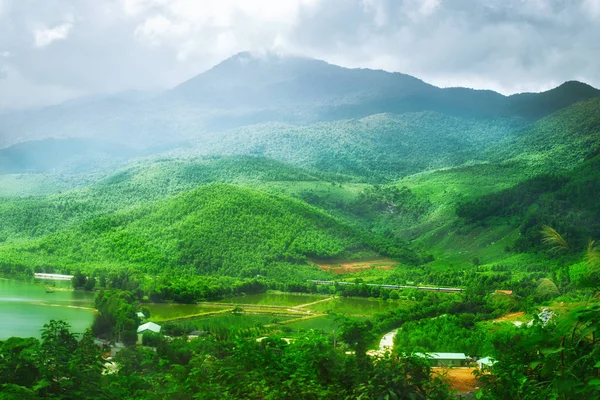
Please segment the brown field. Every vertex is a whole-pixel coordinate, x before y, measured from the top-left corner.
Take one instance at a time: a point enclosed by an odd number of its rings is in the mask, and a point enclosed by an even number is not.
[[[331,263],[315,262],[315,263],[320,269],[331,271],[336,274],[346,274],[359,272],[370,269],[389,270],[399,263],[388,259],[378,259],[376,260],[350,262]]]
[[[496,322],[501,322],[514,321],[524,316],[524,312],[516,312],[514,313],[508,314],[492,321]]]
[[[468,367],[455,367],[451,368],[437,367],[432,368],[434,373],[446,376],[450,383],[452,388],[459,393],[463,394],[476,391],[479,385],[477,380],[473,373],[476,368]]]

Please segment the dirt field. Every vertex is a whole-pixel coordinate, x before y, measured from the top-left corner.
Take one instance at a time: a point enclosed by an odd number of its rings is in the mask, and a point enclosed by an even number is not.
[[[479,386],[475,376],[471,373],[477,368],[465,367],[460,367],[448,368],[438,367],[436,368],[432,368],[433,372],[442,375],[446,375],[450,382],[452,388],[462,394],[475,391],[478,386]]]
[[[495,319],[494,322],[504,322],[517,320],[523,316],[524,316],[524,312],[517,312],[509,314],[508,314],[502,317]]]
[[[322,263],[316,262],[316,265],[320,268],[324,270],[332,271],[336,274],[341,274],[354,273],[373,268],[383,270],[388,270],[397,265],[398,263],[394,261],[387,259],[381,259],[377,260],[364,261],[352,262],[346,262],[334,264],[332,263]]]

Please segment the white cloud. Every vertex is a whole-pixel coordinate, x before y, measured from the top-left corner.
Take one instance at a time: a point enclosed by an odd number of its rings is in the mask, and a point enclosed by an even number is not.
[[[3,73],[24,86],[22,91],[11,85],[12,92],[4,95],[35,102],[38,85],[46,98],[49,90],[65,93],[75,89],[85,93],[110,92],[133,89],[162,89],[177,85],[237,52],[267,50],[318,58],[343,66],[378,68],[410,74],[432,83],[447,86],[463,85],[495,89],[504,93],[547,88],[570,79],[579,79],[598,87],[600,83],[600,40],[600,0],[582,0],[575,2],[563,0],[183,0],[0,0],[0,64],[10,64],[14,71]],[[2,52],[10,52],[10,58],[2,57]],[[32,28],[39,28],[34,34],[32,47]],[[53,42],[69,37],[58,45]]]
[[[170,49],[180,62],[200,58],[215,61],[239,51],[258,50],[280,46],[297,24],[300,10],[316,5],[323,0],[287,0],[283,1],[263,0],[244,1],[234,0],[205,0],[201,2],[194,0],[123,0],[123,11],[131,18],[140,20],[135,30],[135,37],[143,45],[154,47],[163,46]]]
[[[59,40],[63,40],[67,38],[73,26],[73,25],[70,21],[52,28],[46,28],[36,29],[34,32],[34,41],[36,47],[43,47],[47,46],[53,42]]]
[[[70,89],[56,85],[40,84],[33,82],[22,74],[11,65],[0,66],[0,110],[14,110],[22,108],[34,107],[60,103],[60,102],[82,95],[82,92],[74,89]],[[27,95],[20,95],[22,93]]]

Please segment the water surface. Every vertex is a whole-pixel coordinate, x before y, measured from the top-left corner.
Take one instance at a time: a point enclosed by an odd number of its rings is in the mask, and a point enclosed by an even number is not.
[[[346,298],[340,297],[330,301],[318,303],[307,307],[309,309],[316,312],[328,313],[332,312],[338,314],[343,314],[351,316],[372,316],[378,313],[381,313],[396,309],[409,307],[413,302],[402,300],[385,300],[369,298]]]
[[[266,293],[252,294],[230,298],[219,301],[223,303],[244,304],[269,305],[278,306],[287,306],[292,307],[313,302],[327,298],[327,296],[317,295],[310,295],[291,293],[270,293]]]
[[[4,279],[0,278],[0,341],[13,336],[39,338],[42,327],[52,319],[65,321],[69,323],[73,332],[79,333],[90,327],[93,320],[94,293],[77,291],[60,290],[69,283],[61,283],[37,280],[33,282],[27,282]]]

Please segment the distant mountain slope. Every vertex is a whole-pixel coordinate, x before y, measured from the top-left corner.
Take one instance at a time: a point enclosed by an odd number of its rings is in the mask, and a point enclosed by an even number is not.
[[[273,112],[278,109],[289,114],[295,113],[287,107],[303,107],[303,113],[314,120],[324,120],[365,117],[369,115],[387,112],[399,113],[425,111],[435,111],[457,116],[492,118],[499,117],[521,117],[529,120],[541,118],[576,102],[600,95],[600,91],[580,82],[568,82],[552,90],[541,93],[529,93],[507,97],[492,91],[453,88],[441,89],[408,75],[377,70],[344,68],[321,61],[307,58],[269,54],[259,55],[248,53],[239,53],[201,74],[181,84],[163,95],[163,99],[184,104],[191,102],[205,108],[232,109],[264,109]]]
[[[501,119],[493,121],[452,117],[439,113],[423,112],[398,115],[388,114],[376,115],[358,120],[346,120],[303,126],[277,124],[253,125],[225,132],[198,142],[191,152],[210,154],[248,154],[264,156],[313,170],[352,175],[371,181],[378,181],[396,178],[425,170],[460,165],[468,161],[481,160],[484,150],[490,146],[504,142],[518,124],[511,120]]]
[[[282,262],[303,263],[306,257],[346,257],[382,254],[398,257],[406,262],[414,261],[417,257],[405,248],[403,244],[392,240],[363,234],[313,207],[286,197],[270,195],[246,188],[214,183],[160,202],[90,219],[79,224],[35,240],[7,244],[0,249],[0,262],[22,263],[29,266],[56,265],[76,267],[82,263],[109,266],[133,266],[148,271],[155,271],[178,267],[193,268],[201,273],[215,273],[240,276],[251,276],[268,273],[268,266]]]
[[[207,71],[162,94],[142,100],[129,101],[127,97],[110,96],[78,102],[74,101],[43,109],[0,115],[0,148],[21,142],[51,138],[90,138],[114,141],[141,148],[177,143],[200,137],[204,134],[254,124],[276,122],[302,125],[325,121],[359,118],[381,113],[436,112],[451,116],[486,119],[509,118],[520,118],[524,123],[538,119],[576,102],[598,96],[599,91],[582,83],[570,82],[548,92],[523,94],[507,97],[495,92],[462,88],[438,88],[409,75],[378,70],[342,68],[322,61],[298,57],[241,53],[224,61]]]
[[[594,98],[589,100],[577,103],[516,131],[511,140],[499,147],[492,148],[492,159],[499,161],[510,159],[514,161],[522,162],[526,165],[531,175],[542,173],[553,173],[571,169],[596,154],[600,151],[600,98]]]
[[[593,98],[597,98],[600,94],[599,90],[588,85],[577,81],[569,81],[553,89],[540,93],[524,93],[513,95],[509,97],[508,113],[520,115],[529,119],[538,119],[553,113],[567,107],[580,101],[584,101]]]
[[[46,139],[38,141],[20,143],[0,150],[0,175],[6,174],[61,172],[67,170],[71,172],[89,172],[94,169],[104,169],[110,166],[116,167],[122,165],[127,160],[143,154],[138,150],[122,145],[91,139]]]
[[[321,106],[362,102],[381,97],[403,96],[434,90],[434,86],[425,83],[418,79],[404,74],[362,69],[349,69],[329,64],[323,61],[306,58],[268,54],[264,55],[255,55],[248,53],[240,53],[222,62],[211,69],[183,83],[166,93],[163,97],[174,100],[199,104],[212,108],[278,108],[282,106],[301,105]]]

